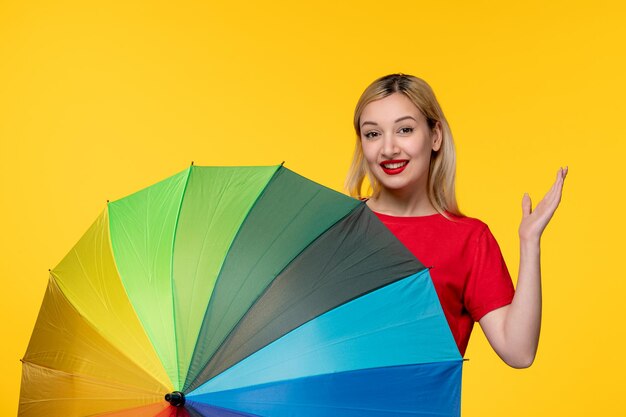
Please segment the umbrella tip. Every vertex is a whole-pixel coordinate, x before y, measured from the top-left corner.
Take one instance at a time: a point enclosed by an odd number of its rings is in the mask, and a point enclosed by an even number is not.
[[[179,407],[183,406],[185,403],[185,397],[183,393],[179,391],[174,391],[165,395],[165,400],[171,404],[172,406]]]
[[[282,161],[280,165],[283,166],[285,163],[285,161]]]
[[[194,166],[194,161],[191,161],[191,166]]]

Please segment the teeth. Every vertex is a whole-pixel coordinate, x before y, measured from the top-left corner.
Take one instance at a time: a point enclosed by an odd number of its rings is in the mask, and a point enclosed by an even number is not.
[[[407,164],[407,163],[405,160],[404,162],[400,162],[387,164],[383,164],[383,166],[387,169],[396,169],[401,167]]]

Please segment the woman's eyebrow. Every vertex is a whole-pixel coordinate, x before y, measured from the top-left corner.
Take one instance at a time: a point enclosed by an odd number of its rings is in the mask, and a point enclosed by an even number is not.
[[[415,121],[416,123],[417,121],[417,119],[411,116],[405,116],[400,118],[396,120],[395,119],[395,123],[397,123],[404,120],[409,119],[411,119]]]
[[[411,116],[404,116],[394,121],[396,122],[393,123],[398,123],[404,120],[410,119],[415,121],[416,123],[417,121],[417,119],[415,117]],[[365,121],[361,123],[361,127],[362,127],[366,125],[372,125],[376,126],[379,125],[375,122],[371,121]]]

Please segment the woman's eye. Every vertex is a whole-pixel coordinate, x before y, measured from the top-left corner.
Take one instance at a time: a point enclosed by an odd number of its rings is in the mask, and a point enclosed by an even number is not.
[[[364,137],[368,139],[371,139],[378,136],[378,132],[372,131],[364,134]]]
[[[413,132],[414,129],[410,127],[404,127],[399,130],[399,133],[405,134],[409,134]]]

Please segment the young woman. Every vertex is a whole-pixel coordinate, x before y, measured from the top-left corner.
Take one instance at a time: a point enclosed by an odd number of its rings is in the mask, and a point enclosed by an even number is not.
[[[352,165],[347,180],[347,188],[352,196],[362,199],[361,190],[365,176],[370,182],[373,191],[366,203],[392,232],[431,270],[431,275],[445,314],[460,351],[464,355],[474,322],[478,321],[491,345],[498,355],[511,367],[522,368],[532,365],[537,350],[541,319],[540,237],[560,202],[567,167],[558,171],[556,180],[544,198],[533,210],[527,193],[522,200],[522,220],[519,228],[520,258],[518,282],[515,290],[497,243],[487,226],[479,220],[463,216],[458,209],[455,194],[455,149],[450,128],[430,86],[418,77],[402,74],[392,74],[374,81],[363,93],[356,106],[354,121],[357,139]]]

